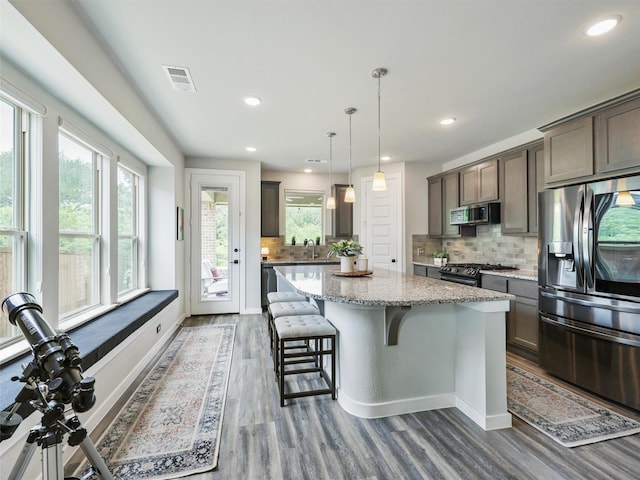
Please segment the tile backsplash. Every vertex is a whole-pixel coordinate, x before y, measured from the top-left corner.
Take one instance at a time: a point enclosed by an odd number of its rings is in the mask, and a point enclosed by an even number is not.
[[[485,225],[476,227],[476,237],[465,237],[445,239],[432,239],[425,235],[413,235],[413,261],[431,263],[433,251],[445,249],[449,254],[449,263],[487,263],[514,266],[521,269],[537,271],[537,237],[502,235],[500,225]]]
[[[320,245],[316,245],[312,248],[304,245],[302,241],[293,246],[285,243],[284,236],[278,237],[261,237],[261,248],[265,247],[269,248],[269,253],[267,256],[269,261],[280,260],[286,261],[289,260],[311,260],[313,254],[316,259],[325,259],[332,244],[341,239],[337,239],[330,236],[325,237],[324,242]],[[352,239],[358,241],[358,236],[354,235]]]

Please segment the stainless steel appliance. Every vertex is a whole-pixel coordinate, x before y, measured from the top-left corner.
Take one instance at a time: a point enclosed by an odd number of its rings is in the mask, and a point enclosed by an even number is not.
[[[539,360],[541,367],[553,374],[577,385],[640,411],[640,175],[550,190],[539,193]]]
[[[453,225],[470,225],[468,226],[487,224],[500,224],[500,202],[494,202],[492,203],[486,203],[457,207],[450,210],[449,216],[450,224]]]
[[[439,272],[441,281],[442,280],[477,287],[481,287],[481,271],[502,270],[512,270],[516,267],[504,266],[499,264],[495,265],[490,264],[468,263],[461,263],[459,264],[449,264],[440,268]]]

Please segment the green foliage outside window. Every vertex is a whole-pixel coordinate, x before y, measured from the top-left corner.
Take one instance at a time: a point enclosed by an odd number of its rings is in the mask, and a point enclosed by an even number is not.
[[[636,206],[629,207],[619,206],[615,206],[607,211],[604,215],[599,225],[597,238],[599,242],[623,242],[640,243],[640,193],[633,196],[637,201]]]

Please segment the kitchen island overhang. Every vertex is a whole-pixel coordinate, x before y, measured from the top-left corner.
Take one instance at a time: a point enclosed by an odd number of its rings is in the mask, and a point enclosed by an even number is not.
[[[311,297],[321,308],[324,315],[338,330],[336,361],[337,368],[336,379],[339,404],[348,412],[359,417],[374,418],[435,409],[457,407],[485,430],[511,427],[511,415],[507,412],[506,383],[505,315],[512,295],[415,276],[381,270],[368,277],[339,277],[332,274],[336,266],[313,266],[276,267],[279,291],[294,290]]]

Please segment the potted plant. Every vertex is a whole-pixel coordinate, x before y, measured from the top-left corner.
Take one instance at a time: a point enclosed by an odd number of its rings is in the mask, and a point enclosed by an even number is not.
[[[291,245],[294,246],[296,245],[296,237],[294,236],[292,236],[291,241]]]
[[[359,243],[351,240],[341,240],[332,244],[327,256],[329,257],[336,256],[341,259],[341,272],[346,272],[344,273],[352,272],[354,268],[354,258],[362,252],[363,248]]]
[[[433,253],[434,265],[437,266],[443,266],[447,264],[448,257],[448,253],[445,251],[439,252],[441,251],[437,251]]]

